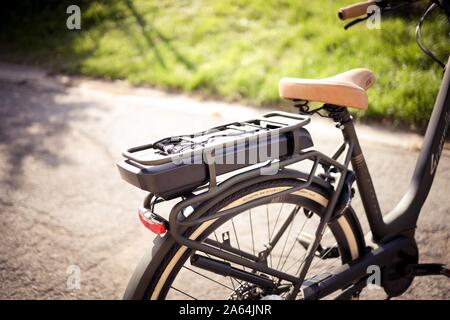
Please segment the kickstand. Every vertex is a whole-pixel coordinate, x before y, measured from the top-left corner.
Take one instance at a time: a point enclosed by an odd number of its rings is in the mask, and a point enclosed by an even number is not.
[[[448,278],[450,278],[450,269],[445,266],[442,266],[441,270],[441,274],[447,277]]]
[[[438,275],[442,275],[448,277],[450,277],[450,269],[448,268],[444,265],[442,264],[430,263],[428,264],[410,264],[406,266],[405,271],[407,275],[414,276],[423,276]]]

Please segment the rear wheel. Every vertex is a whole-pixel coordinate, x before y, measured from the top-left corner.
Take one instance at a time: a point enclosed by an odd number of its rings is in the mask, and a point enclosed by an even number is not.
[[[209,221],[187,230],[185,236],[212,245],[218,246],[222,249],[246,257],[258,257],[266,252],[265,262],[267,266],[295,277],[299,275],[308,245],[314,238],[315,233],[329,200],[329,192],[314,184],[309,187],[287,195],[271,198],[262,204],[240,212],[232,218],[224,218]],[[151,299],[285,299],[291,286],[291,282],[238,265],[230,264],[234,268],[270,280],[276,284],[276,289],[268,289],[234,276],[224,276],[199,267],[191,257],[216,261],[220,263],[228,262],[174,243],[169,246],[161,246],[151,262],[152,274],[146,277],[145,292],[142,298]],[[328,224],[318,250],[307,273],[306,279],[329,272],[340,265],[356,259],[364,251],[364,244],[359,224],[351,207],[340,216]],[[215,201],[204,215],[211,215],[223,209],[237,206],[257,198],[276,193],[288,188],[298,186],[302,181],[288,179],[282,179],[263,182],[242,189]],[[276,238],[280,239],[268,250],[268,242],[274,242]],[[170,237],[164,241],[174,241]]]

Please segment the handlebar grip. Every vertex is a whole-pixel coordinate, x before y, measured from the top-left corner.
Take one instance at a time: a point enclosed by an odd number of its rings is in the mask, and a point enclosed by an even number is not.
[[[355,18],[363,15],[367,13],[367,10],[369,6],[377,4],[375,0],[370,0],[366,2],[357,3],[340,9],[338,13],[339,18],[342,20],[346,20],[351,18]]]

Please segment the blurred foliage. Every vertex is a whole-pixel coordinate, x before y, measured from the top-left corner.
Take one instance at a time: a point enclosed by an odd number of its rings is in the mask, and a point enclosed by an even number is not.
[[[320,0],[242,0],[220,1],[183,0],[171,1],[127,0],[91,1],[20,1],[3,3],[0,24],[0,53],[3,59],[32,64],[44,65],[56,71],[115,79],[126,79],[135,84],[146,84],[169,90],[193,91],[231,101],[240,101],[260,105],[274,105],[279,103],[277,82],[283,76],[316,78],[329,76],[356,67],[369,67],[378,78],[378,83],[369,92],[370,108],[365,112],[356,115],[422,129],[428,121],[443,71],[419,50],[414,39],[415,26],[427,2],[420,3],[412,10],[382,17],[380,30],[368,30],[363,23],[346,31],[337,17],[337,10],[350,1]],[[425,41],[443,60],[447,60],[449,48],[449,24],[444,16],[435,11],[424,24],[423,33]],[[71,4],[79,4],[82,14],[82,30],[69,32],[66,27],[66,7]]]

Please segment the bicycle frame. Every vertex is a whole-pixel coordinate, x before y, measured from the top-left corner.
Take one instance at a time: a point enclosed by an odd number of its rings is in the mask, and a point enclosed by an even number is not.
[[[410,236],[414,234],[414,230],[422,207],[429,193],[444,144],[446,135],[450,121],[450,95],[449,91],[450,81],[450,72],[447,67],[445,72],[426,132],[423,144],[409,188],[395,208],[383,217],[370,176],[353,124],[351,120],[344,124],[342,129],[345,141],[352,142],[354,146],[351,162],[356,175],[356,179],[365,211],[367,216],[374,241],[378,243],[383,243],[401,234]]]

